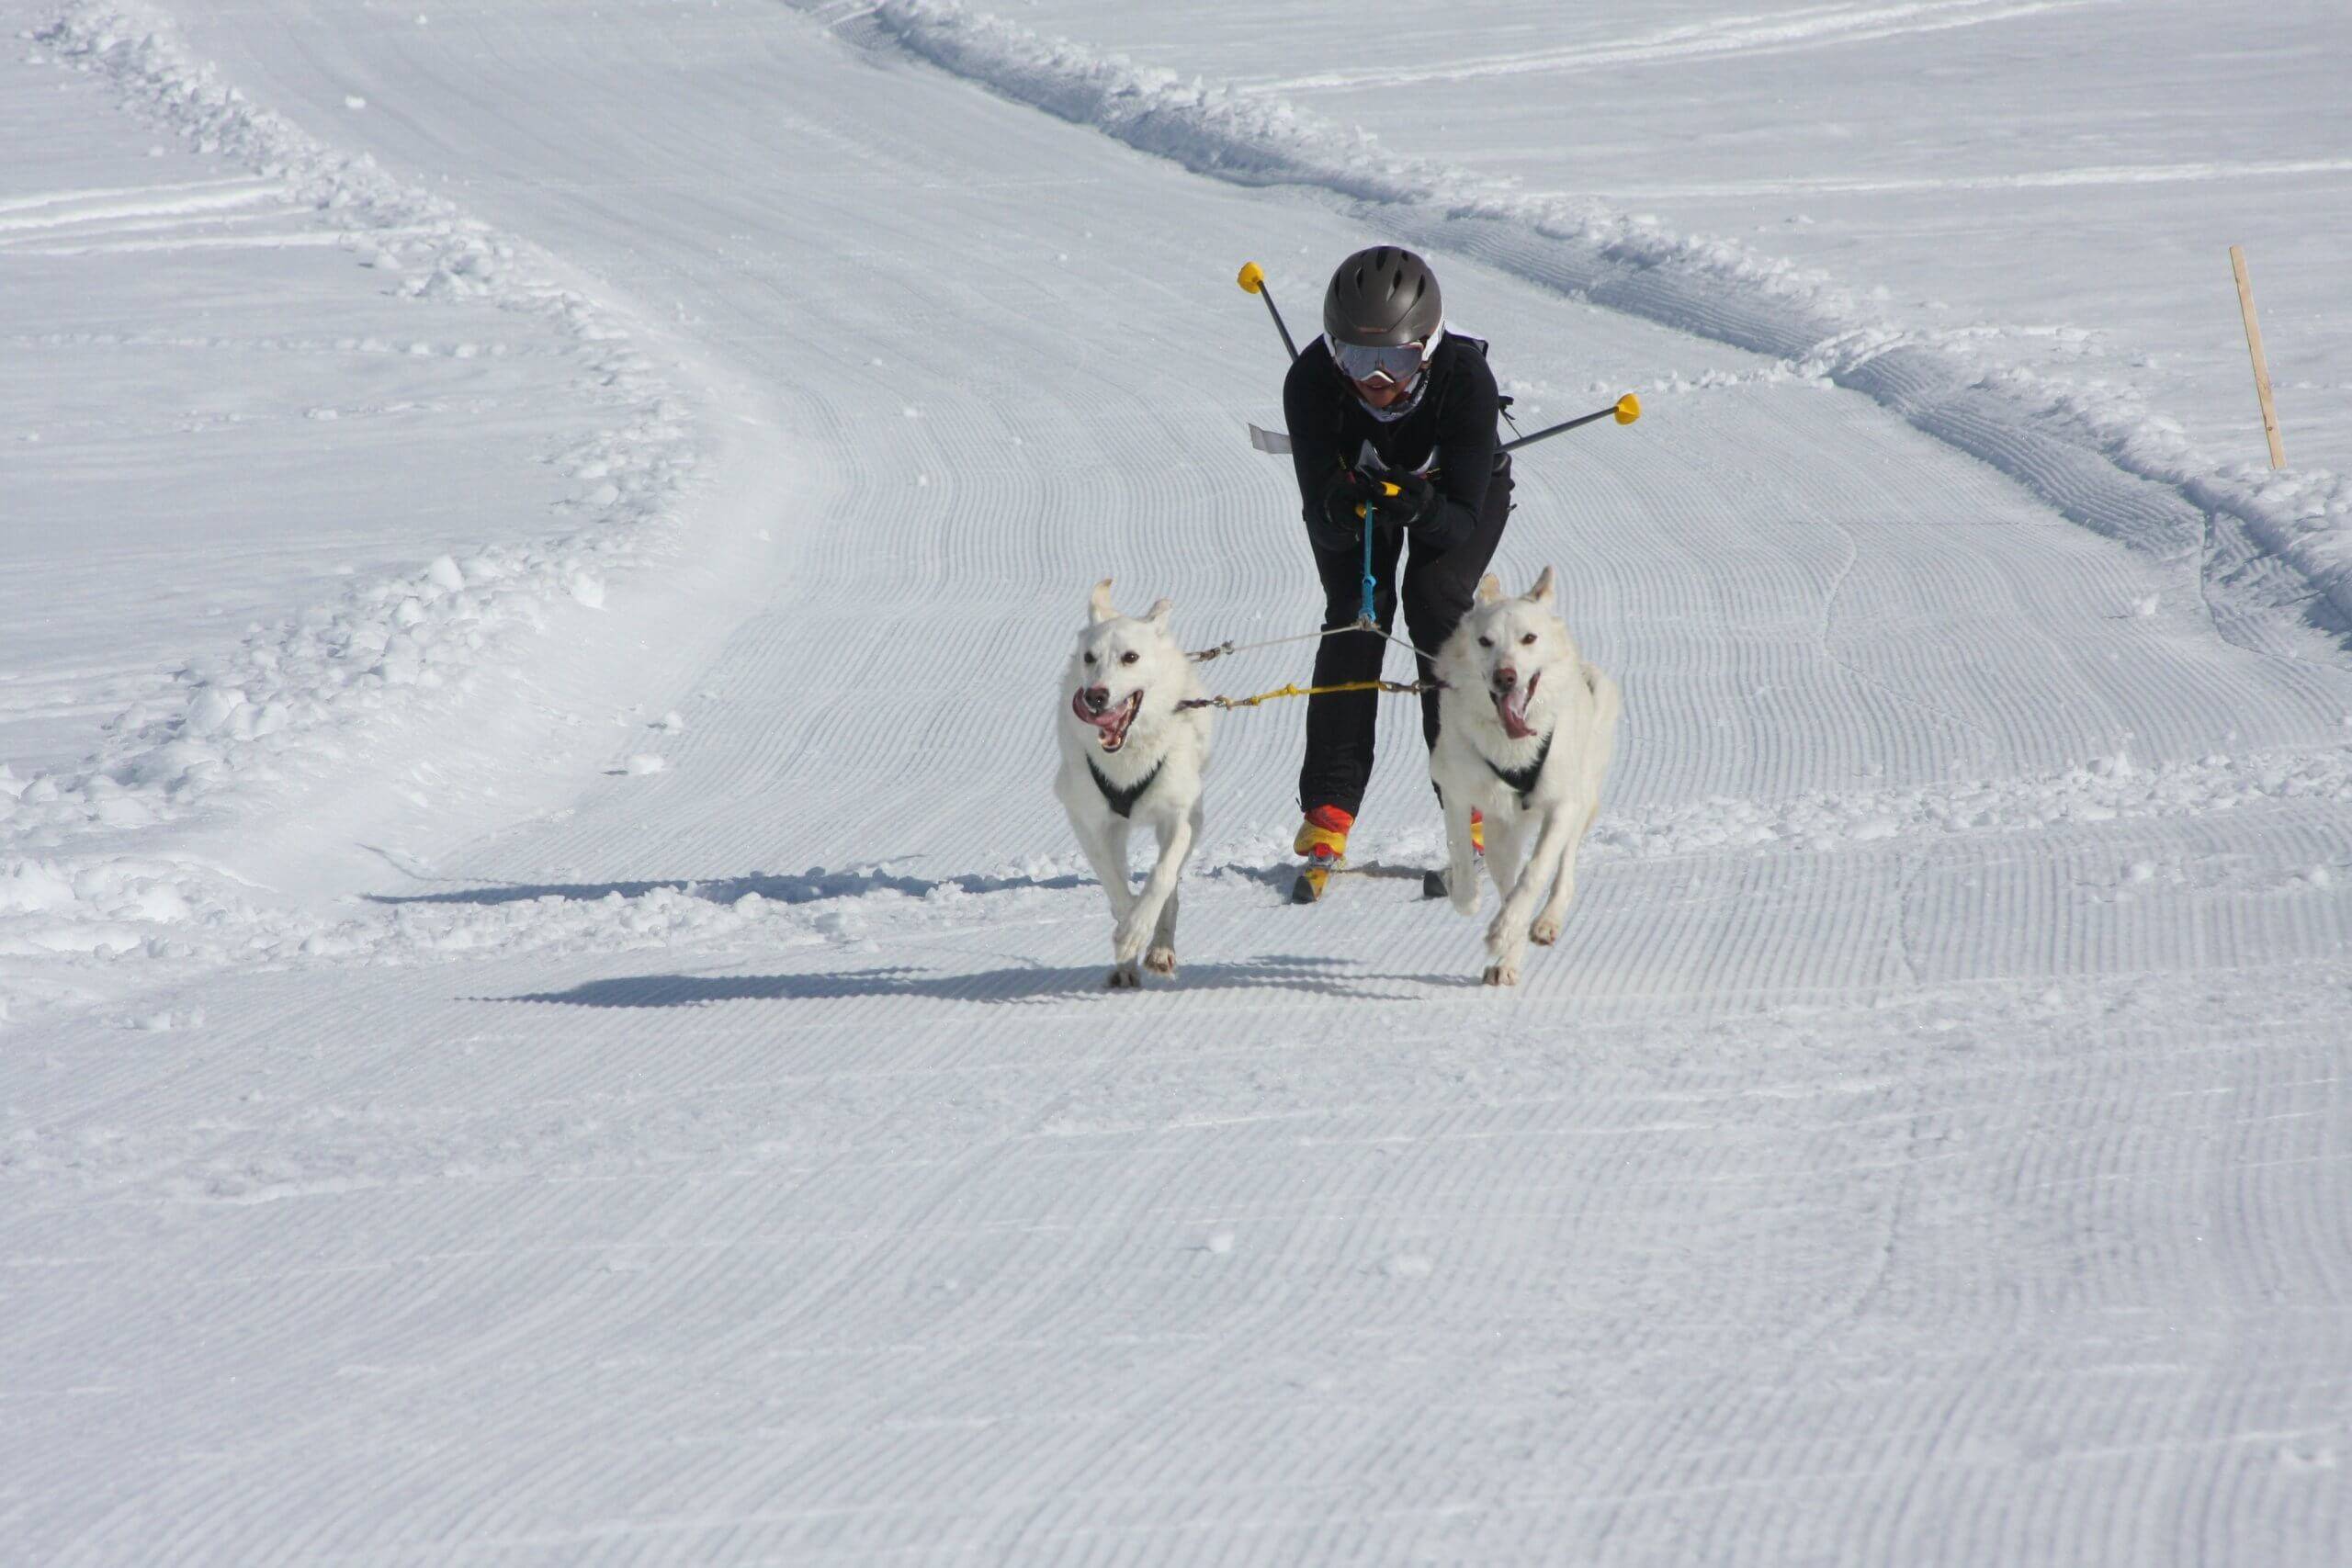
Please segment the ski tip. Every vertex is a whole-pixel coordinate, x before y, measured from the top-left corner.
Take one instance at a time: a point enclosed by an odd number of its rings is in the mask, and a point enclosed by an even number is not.
[[[1446,874],[1443,870],[1431,870],[1424,872],[1422,878],[1422,897],[1426,899],[1445,899],[1448,896]]]
[[[1320,869],[1309,869],[1301,873],[1293,886],[1290,897],[1293,904],[1311,904],[1318,901],[1327,885],[1328,872]]]

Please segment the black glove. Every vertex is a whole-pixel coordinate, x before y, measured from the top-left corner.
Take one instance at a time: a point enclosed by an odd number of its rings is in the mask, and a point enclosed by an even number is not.
[[[1408,472],[1386,477],[1386,484],[1377,484],[1369,503],[1375,519],[1382,527],[1418,531],[1439,519],[1442,506],[1434,485],[1425,475]],[[1392,495],[1386,492],[1391,487],[1397,492]]]
[[[1373,491],[1371,482],[1352,468],[1340,468],[1326,484],[1317,504],[1308,514],[1310,540],[1319,548],[1329,552],[1352,548],[1361,538],[1363,520],[1360,513]]]

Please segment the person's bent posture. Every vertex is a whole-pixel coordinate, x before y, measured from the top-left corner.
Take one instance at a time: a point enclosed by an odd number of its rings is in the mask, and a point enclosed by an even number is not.
[[[1496,551],[1510,508],[1510,458],[1498,451],[1498,393],[1481,340],[1446,332],[1438,281],[1422,257],[1384,245],[1350,255],[1334,273],[1323,303],[1323,336],[1297,354],[1284,384],[1283,402],[1308,537],[1325,592],[1325,629],[1351,626],[1362,616],[1365,530],[1370,529],[1374,618],[1391,632],[1400,603],[1423,682],[1433,679],[1430,658],[1471,608],[1477,583]],[[1309,860],[1295,897],[1319,897],[1329,871],[1340,859],[1370,780],[1379,694],[1368,690],[1310,696],[1298,796],[1305,818],[1294,847]],[[1366,630],[1331,634],[1320,642],[1312,683],[1322,686],[1378,679],[1386,643]],[[1436,693],[1421,696],[1424,741],[1433,747],[1440,719]]]

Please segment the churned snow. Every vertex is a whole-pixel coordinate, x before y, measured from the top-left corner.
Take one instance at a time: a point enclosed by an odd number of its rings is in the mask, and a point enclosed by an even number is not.
[[[33,773],[0,807],[0,852],[37,852],[103,867],[116,836],[224,810],[239,820],[284,805],[322,761],[341,769],[382,765],[400,754],[405,727],[524,655],[559,592],[589,608],[603,604],[602,577],[674,548],[679,497],[695,463],[686,404],[607,310],[554,279],[523,247],[463,216],[445,199],[388,175],[368,156],[332,149],[228,85],[176,42],[164,13],[132,5],[73,4],[32,36],[46,62],[105,78],[130,108],[203,159],[193,201],[165,186],[134,200],[69,192],[31,204],[42,221],[88,245],[96,225],[215,210],[232,199],[294,213],[279,242],[324,241],[352,251],[408,299],[488,307],[552,327],[554,344],[534,331],[526,343],[569,361],[500,394],[566,411],[567,434],[537,410],[529,457],[573,477],[571,496],[528,497],[509,428],[492,489],[474,499],[507,510],[458,524],[476,542],[397,575],[358,579],[329,603],[281,605],[231,645],[212,639],[112,712],[85,758]],[[95,379],[98,367],[70,352],[80,341],[235,348],[220,328],[277,334],[262,341],[297,354],[399,353],[379,338],[287,340],[279,295],[240,303],[246,318],[173,339],[174,322],[151,305],[131,332],[50,338],[60,374]],[[341,484],[372,486],[387,499],[417,492],[415,444],[385,450],[355,447],[344,456]],[[295,592],[311,581],[266,563],[288,548],[280,536],[233,560],[190,562],[215,581],[271,570]],[[326,545],[340,519],[264,500],[260,516],[277,533]],[[243,489],[213,455],[190,446],[181,478]],[[440,348],[420,337],[404,351],[413,357],[474,358],[473,344]],[[74,493],[36,491],[69,538]],[[251,174],[266,187],[221,193],[220,169]],[[326,310],[346,307],[308,276],[300,280]],[[479,461],[461,434],[440,438],[465,463]],[[311,422],[337,422],[349,411],[312,405]],[[56,659],[88,660],[90,649],[65,642]],[[51,940],[87,947],[96,938],[58,931]],[[85,910],[70,903],[52,912],[68,924]],[[146,391],[128,376],[118,390],[134,400]],[[122,582],[93,588],[130,601]],[[61,478],[80,454],[60,452]],[[381,291],[354,280],[353,296]]]

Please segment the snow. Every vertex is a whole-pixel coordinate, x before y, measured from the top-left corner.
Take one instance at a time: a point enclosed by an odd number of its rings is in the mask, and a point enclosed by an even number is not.
[[[1530,279],[1793,363],[1796,371],[1869,393],[1928,432],[2007,470],[2063,512],[2095,526],[2130,500],[2130,476],[2175,486],[2199,509],[2227,512],[2328,596],[2339,618],[2352,616],[2352,482],[2324,468],[2280,478],[2249,462],[2216,463],[2189,444],[2179,425],[2147,412],[2138,389],[2095,377],[2082,383],[1990,357],[1981,333],[1898,325],[1845,285],[1731,239],[1669,232],[1656,216],[1626,213],[1588,197],[1524,194],[1517,180],[1422,156],[1396,156],[1363,130],[1336,127],[1289,101],[1131,64],[944,0],[885,0],[873,17],[906,47],[1012,96],[1201,171],[1240,181],[1308,185],[1378,209],[1378,221],[1421,243],[1486,254]],[[1430,96],[1452,101],[1452,85],[1484,73],[1473,65],[1273,84],[1276,88],[1348,85],[1375,90],[1385,120],[1399,92],[1424,84]],[[1763,52],[1823,36],[1875,39],[1883,13],[1828,9],[1828,28],[1809,17],[1762,28]],[[1896,31],[1935,31],[2086,5],[1990,6],[1959,1],[1908,9],[1947,14]],[[1504,73],[1579,67],[1648,55],[1639,49],[1498,62]],[[1698,51],[1678,31],[1659,39],[1675,54],[1750,50],[1744,19],[1713,29]],[[2256,174],[2352,174],[2352,160],[2298,161]],[[2303,90],[2334,106],[2317,58]],[[2075,452],[2094,454],[2121,471],[2112,477],[2079,461]],[[1351,27],[1379,30],[1385,17],[1352,12]],[[2041,333],[2072,343],[2088,335],[2070,327]],[[2113,171],[2088,171],[2080,183],[2111,183]],[[2352,367],[2352,342],[2336,357]]]
[[[422,16],[350,0],[0,0],[0,334],[25,370],[0,397],[0,1556],[45,1562],[353,1560],[2335,1563],[2352,1556],[2352,1263],[2344,1047],[2352,1013],[2351,344],[2332,244],[2347,214],[2338,8],[2004,0],[1570,9],[1530,0],[1326,6],[458,0]],[[1332,258],[1383,237],[1426,247],[1531,428],[1639,390],[1646,413],[1528,453],[1499,570],[1558,569],[1577,641],[1626,688],[1626,731],[1565,936],[1508,996],[1479,988],[1479,928],[1416,896],[1441,847],[1410,711],[1387,708],[1356,863],[1320,908],[1285,904],[1299,713],[1281,702],[1224,720],[1173,982],[1105,993],[1111,919],[1047,791],[1049,692],[1093,581],[1171,599],[1188,648],[1306,630],[1316,608],[1284,467],[1249,442],[1276,414],[1282,349],[1232,275],[1253,257],[1297,331]],[[2294,467],[2264,468],[2222,248],[2252,254]],[[1213,691],[1257,692],[1306,673],[1286,647],[1208,664]]]

